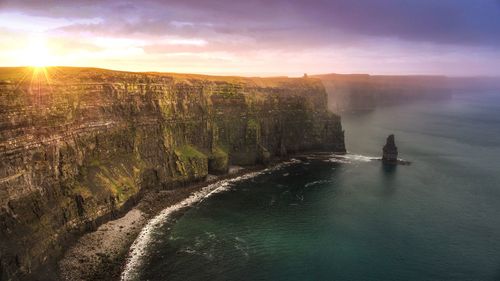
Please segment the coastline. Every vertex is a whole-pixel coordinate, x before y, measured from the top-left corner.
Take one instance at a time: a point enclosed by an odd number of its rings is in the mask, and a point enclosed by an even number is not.
[[[125,270],[129,270],[128,266],[131,258],[139,258],[142,253],[140,245],[134,245],[138,242],[147,242],[148,237],[144,237],[143,229],[146,233],[150,223],[155,224],[154,220],[161,219],[155,223],[161,222],[162,219],[180,216],[193,204],[216,192],[218,188],[240,178],[244,179],[254,173],[258,173],[305,161],[309,159],[336,159],[336,157],[345,158],[346,153],[312,151],[310,152],[291,155],[287,158],[274,161],[266,166],[259,165],[230,169],[227,174],[216,176],[211,174],[205,181],[192,183],[172,190],[165,190],[155,189],[146,191],[138,203],[127,211],[121,217],[103,223],[94,231],[85,234],[77,239],[75,243],[65,251],[62,257],[57,263],[59,280],[70,281],[107,280],[105,281],[121,280]],[[206,193],[200,195],[205,188]],[[209,186],[214,186],[213,190]]]
[[[171,190],[148,190],[135,206],[118,218],[103,223],[94,231],[85,234],[78,238],[76,242],[66,250],[61,259],[57,262],[58,276],[60,280],[82,281],[87,280],[120,280],[123,271],[132,245],[148,222],[157,216],[165,209],[181,203],[197,192],[210,185],[219,183],[224,180],[230,180],[250,173],[266,170],[267,166],[252,166],[239,169],[222,176],[210,177],[206,181],[192,183],[186,186]],[[268,167],[273,167],[285,161],[280,161]]]

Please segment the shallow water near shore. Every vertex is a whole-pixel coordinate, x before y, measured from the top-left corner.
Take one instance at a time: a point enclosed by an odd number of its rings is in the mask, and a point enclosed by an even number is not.
[[[349,153],[345,158],[307,159],[230,183],[222,190],[194,204],[174,223],[164,220],[150,230],[146,243],[141,244],[141,254],[125,280],[486,280],[500,280],[500,272],[500,170],[500,97],[493,95],[457,95],[450,101],[383,108],[367,113],[342,116]],[[410,166],[384,168],[379,161],[372,161],[373,156],[379,158],[386,136],[395,133],[401,157],[412,162]]]

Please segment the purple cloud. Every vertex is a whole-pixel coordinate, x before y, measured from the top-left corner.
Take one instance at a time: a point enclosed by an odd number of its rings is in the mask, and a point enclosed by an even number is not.
[[[183,0],[109,1],[87,0],[63,1],[52,0],[38,1],[0,0],[0,13],[14,13],[66,23],[61,26],[48,26],[46,32],[58,36],[72,36],[78,39],[90,37],[125,37],[146,42],[139,46],[147,53],[156,54],[208,52],[226,52],[238,56],[245,56],[251,53],[266,52],[326,54],[325,49],[350,54],[354,59],[365,58],[367,64],[381,56],[373,51],[383,52],[395,47],[393,54],[411,62],[419,61],[417,56],[436,57],[444,53],[446,57],[458,57],[473,56],[478,61],[500,62],[498,51],[500,44],[500,5],[499,0],[333,0],[263,0],[245,1],[223,0]],[[402,64],[403,59],[392,58],[386,62]]]

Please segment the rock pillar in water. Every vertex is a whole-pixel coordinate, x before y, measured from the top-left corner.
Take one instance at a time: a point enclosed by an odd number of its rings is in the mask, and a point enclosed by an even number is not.
[[[398,154],[398,150],[395,144],[395,140],[394,135],[390,134],[387,138],[386,144],[384,145],[383,150],[383,155],[382,160],[384,164],[397,164]]]

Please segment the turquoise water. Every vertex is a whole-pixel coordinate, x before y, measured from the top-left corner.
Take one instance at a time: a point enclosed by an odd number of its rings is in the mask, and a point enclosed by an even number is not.
[[[500,280],[500,112],[500,97],[492,95],[460,95],[449,101],[437,103],[424,103],[379,109],[371,113],[343,116],[347,145],[351,155],[340,161],[307,160],[258,175],[250,179],[234,183],[229,190],[212,195],[185,212],[175,223],[165,223],[154,231],[135,279],[140,280],[456,280]],[[379,156],[386,136],[394,132],[401,157],[412,162],[411,166],[399,166],[395,169],[384,169],[379,161],[368,161],[365,156]]]

